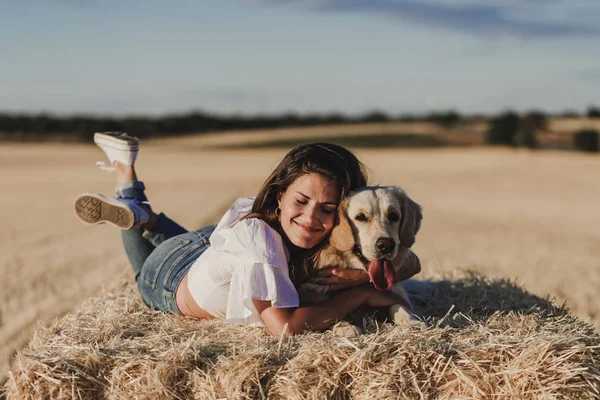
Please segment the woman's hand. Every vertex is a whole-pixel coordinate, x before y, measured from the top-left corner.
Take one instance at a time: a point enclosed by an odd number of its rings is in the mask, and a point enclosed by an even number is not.
[[[328,287],[328,291],[335,291],[350,288],[361,284],[370,282],[370,278],[368,272],[364,270],[344,268],[327,268],[319,271],[318,276],[314,281],[314,283]],[[398,282],[408,279],[417,274],[421,271],[421,266],[420,261],[416,254],[409,250],[405,262],[397,272],[395,281]]]
[[[339,268],[327,268],[319,271],[319,277],[315,282],[316,284],[327,286],[329,291],[335,291],[350,288],[370,281],[370,277],[366,270]]]
[[[417,274],[421,271],[421,266],[420,261],[416,254],[409,250],[408,251],[407,256],[405,261],[401,268],[397,271],[396,276],[396,282],[399,282],[408,279]]]

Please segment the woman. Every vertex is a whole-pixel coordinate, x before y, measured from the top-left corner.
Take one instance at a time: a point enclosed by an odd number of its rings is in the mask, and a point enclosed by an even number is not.
[[[75,200],[76,212],[83,221],[92,224],[109,222],[121,227],[124,246],[133,269],[141,296],[149,306],[168,312],[199,318],[219,318],[231,323],[247,325],[265,325],[272,334],[296,334],[309,330],[322,331],[363,304],[379,307],[402,303],[393,293],[358,284],[368,280],[368,275],[359,270],[358,276],[346,275],[330,279],[340,287],[350,287],[320,304],[300,308],[298,295],[290,276],[290,260],[306,257],[324,241],[334,226],[337,206],[347,191],[367,185],[364,167],[351,152],[335,144],[317,143],[297,147],[288,153],[266,180],[255,199],[238,199],[217,225],[189,232],[161,213],[156,215],[147,204],[144,184],[137,179],[134,164],[138,149],[137,139],[120,133],[96,133],[94,140],[107,153],[110,163],[102,168],[116,171],[118,198],[112,198],[98,194],[82,194]]]

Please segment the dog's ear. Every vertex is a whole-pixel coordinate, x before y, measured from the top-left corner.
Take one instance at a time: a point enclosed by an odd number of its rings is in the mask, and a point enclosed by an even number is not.
[[[337,211],[337,217],[336,224],[332,230],[329,241],[330,245],[340,251],[351,251],[355,245],[352,231],[346,212],[346,205],[347,201],[345,199],[340,202]]]
[[[397,188],[396,192],[401,208],[402,217],[401,218],[399,232],[400,246],[407,248],[410,248],[415,243],[416,235],[420,228],[422,219],[422,213],[421,206],[408,197],[402,189]]]

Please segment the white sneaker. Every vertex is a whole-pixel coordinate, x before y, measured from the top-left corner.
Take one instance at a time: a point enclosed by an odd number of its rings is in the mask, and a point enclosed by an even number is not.
[[[93,225],[108,222],[124,230],[129,229],[134,226],[139,226],[149,221],[149,215],[147,211],[141,207],[142,202],[134,199],[115,198],[95,193],[85,193],[78,196],[75,201],[75,211],[79,218],[86,224]]]
[[[96,165],[102,169],[111,172],[115,171],[114,162],[117,161],[127,165],[134,165],[139,148],[138,138],[130,136],[124,132],[99,132],[94,134],[94,142],[104,151],[108,158],[110,163],[108,164],[99,160]]]

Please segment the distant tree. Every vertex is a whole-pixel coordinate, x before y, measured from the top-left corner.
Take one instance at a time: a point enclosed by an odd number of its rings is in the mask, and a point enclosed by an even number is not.
[[[361,118],[359,118],[359,121],[364,122],[386,122],[390,121],[390,117],[385,113],[381,111],[374,110],[366,114]]]
[[[515,131],[514,144],[519,147],[525,147],[531,149],[537,149],[539,146],[536,136],[537,130],[546,125],[545,116],[533,113],[530,113],[520,118],[519,118],[517,130]]]
[[[548,119],[546,114],[542,111],[536,110],[532,110],[525,114],[522,118],[526,118],[533,125],[534,129],[539,130],[546,130],[548,127]]]
[[[600,118],[600,108],[598,108],[594,106],[590,106],[588,109],[587,116],[590,118]]]
[[[38,114],[40,115],[33,116],[28,124],[28,131],[35,133],[55,133],[59,132],[60,126],[59,120],[47,114]]]
[[[444,112],[434,112],[425,117],[425,121],[433,122],[445,128],[449,128],[461,121],[461,116],[455,111],[452,110]]]
[[[328,114],[327,114],[323,117],[324,121],[324,123],[329,124],[334,124],[341,123],[347,120],[345,116],[340,113],[333,112]]]
[[[599,135],[598,131],[590,129],[582,130],[575,133],[573,137],[573,144],[575,149],[580,151],[591,152],[596,152],[600,151],[599,144]]]
[[[557,115],[558,117],[563,118],[580,118],[580,114],[577,111],[573,110],[565,110]]]
[[[107,119],[102,119],[98,121],[98,126],[96,130],[99,132],[116,131],[121,131],[125,130],[121,121],[119,120],[114,119],[110,118],[105,118]]]
[[[519,124],[519,116],[515,113],[511,111],[508,111],[490,119],[488,129],[485,136],[485,143],[493,145],[509,145],[511,146],[515,144],[515,137]]]
[[[416,116],[412,114],[401,114],[397,119],[398,121],[403,122],[414,122],[418,120],[419,118]]]
[[[293,112],[286,112],[281,119],[281,125],[286,126],[296,126],[300,125],[301,118],[297,113]]]
[[[133,116],[131,117],[126,117],[121,121],[123,130],[131,133],[141,137],[148,137],[153,136],[156,132],[156,125],[152,119],[145,117],[141,117]]]
[[[2,113],[1,115],[0,113],[0,132],[4,132],[8,133],[15,132],[19,130],[19,126],[18,121],[15,115]]]

